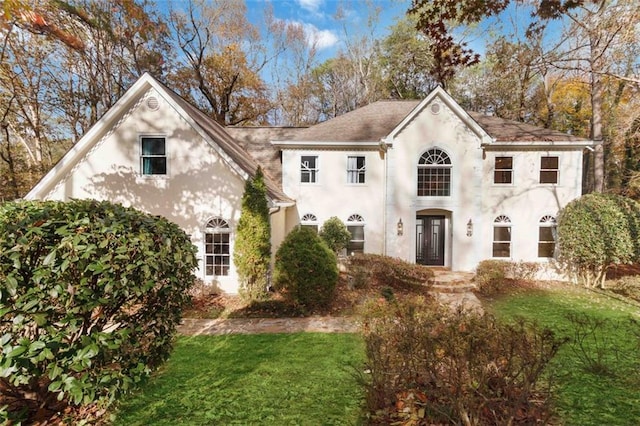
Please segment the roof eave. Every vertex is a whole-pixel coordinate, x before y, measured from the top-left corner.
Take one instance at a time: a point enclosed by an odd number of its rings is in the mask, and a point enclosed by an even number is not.
[[[522,149],[533,148],[537,149],[542,148],[565,149],[583,149],[588,147],[591,148],[602,143],[589,140],[583,141],[496,141],[481,143],[481,148],[488,150],[497,150]]]
[[[326,149],[379,149],[380,141],[271,141],[272,145],[278,148],[285,149],[307,149],[311,148]]]

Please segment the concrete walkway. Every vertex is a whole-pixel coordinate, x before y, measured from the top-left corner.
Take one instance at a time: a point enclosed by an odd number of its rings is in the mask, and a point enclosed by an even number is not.
[[[315,316],[302,318],[255,318],[247,319],[243,318],[225,319],[184,319],[178,328],[178,332],[185,335],[216,335],[239,334],[315,332],[338,333],[356,333],[359,329],[358,319],[351,317],[339,317]],[[462,308],[481,312],[483,311],[481,303],[472,291],[474,286],[471,282],[473,274],[443,270],[436,272],[432,293],[439,302],[454,309]]]

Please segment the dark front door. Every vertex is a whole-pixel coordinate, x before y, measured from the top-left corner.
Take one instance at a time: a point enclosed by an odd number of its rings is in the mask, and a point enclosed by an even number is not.
[[[438,266],[444,266],[445,234],[445,216],[418,216],[416,228],[416,263],[420,264]]]

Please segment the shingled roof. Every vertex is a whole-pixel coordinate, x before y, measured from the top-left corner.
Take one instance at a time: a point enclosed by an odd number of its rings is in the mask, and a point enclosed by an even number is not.
[[[226,131],[261,165],[266,175],[273,179],[274,182],[281,184],[282,180],[282,167],[281,163],[280,150],[270,143],[274,140],[297,140],[299,132],[305,129],[304,127],[237,127],[226,127]]]
[[[386,100],[376,102],[311,127],[298,131],[295,137],[294,141],[327,142],[377,142],[391,133],[421,102],[417,100]],[[585,143],[589,140],[561,132],[528,124],[473,112],[468,113],[495,142],[568,142]],[[273,139],[281,141],[286,139]]]
[[[226,128],[221,125],[185,100],[173,91],[161,83],[158,83],[163,86],[176,104],[184,110],[205,133],[243,170],[251,176],[255,176],[259,163],[242,145],[227,132]],[[268,196],[275,201],[281,201],[288,202],[293,201],[281,190],[281,178],[277,179],[269,173],[265,173],[265,184]],[[263,167],[266,171],[270,170],[266,167]]]

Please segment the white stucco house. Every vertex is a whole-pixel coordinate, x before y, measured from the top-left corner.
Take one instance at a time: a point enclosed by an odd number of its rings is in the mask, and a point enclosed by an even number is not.
[[[591,141],[555,131],[465,111],[440,87],[421,101],[381,101],[308,128],[254,127],[222,127],[148,74],[143,75],[26,196],[29,200],[87,198],[117,202],[168,218],[183,227],[199,250],[199,277],[231,294],[238,289],[232,254],[245,180],[261,166],[265,172],[271,216],[273,253],[290,230],[299,225],[318,227],[334,215],[346,223],[353,236],[348,251],[384,254],[427,265],[439,266],[461,271],[472,271],[481,260],[494,258],[547,264],[554,253],[555,217],[563,206],[581,194],[583,151],[593,145]]]

